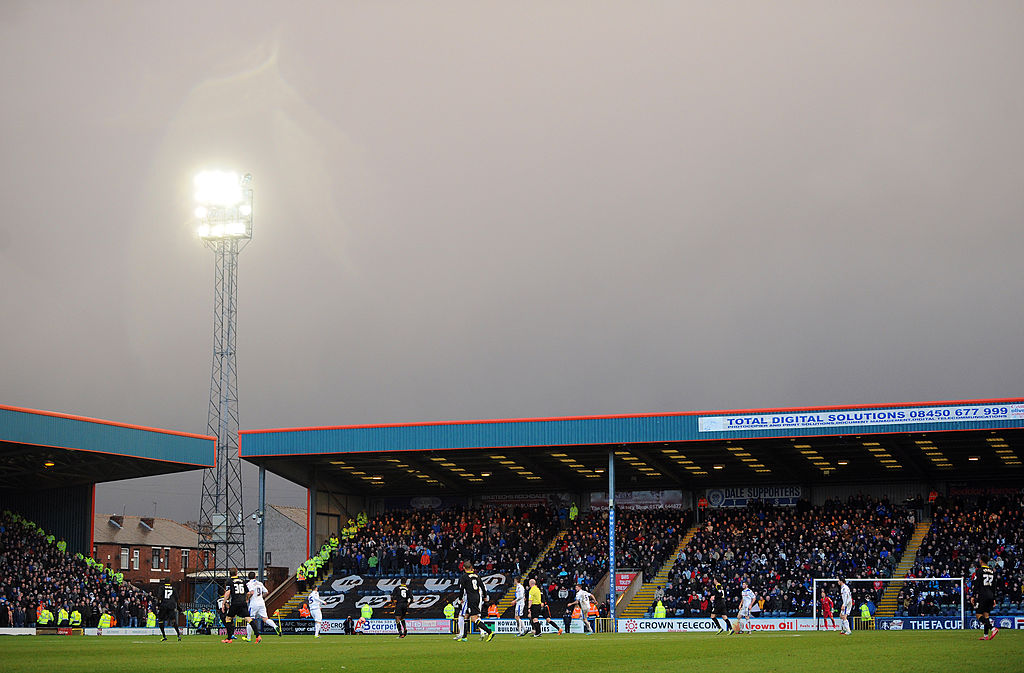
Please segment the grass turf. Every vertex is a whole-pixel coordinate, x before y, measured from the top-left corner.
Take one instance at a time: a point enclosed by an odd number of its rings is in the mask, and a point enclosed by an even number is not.
[[[1024,670],[1024,633],[1006,629],[990,642],[978,641],[979,632],[949,631],[858,632],[847,638],[834,633],[755,634],[742,636],[718,636],[707,634],[669,634],[570,636],[546,635],[539,639],[501,635],[487,644],[472,636],[467,643],[455,642],[448,636],[412,636],[401,640],[391,636],[325,636],[316,641],[308,636],[267,637],[258,645],[241,641],[223,645],[216,636],[186,636],[181,643],[147,636],[89,637],[0,637],[0,671],[7,673],[50,671],[84,671],[121,672],[204,671],[252,673],[256,671],[299,673],[310,671],[443,673],[570,672],[602,673],[708,671],[716,673],[784,672],[795,673],[830,670],[866,670],[872,673],[932,671],[989,670],[1010,673]]]

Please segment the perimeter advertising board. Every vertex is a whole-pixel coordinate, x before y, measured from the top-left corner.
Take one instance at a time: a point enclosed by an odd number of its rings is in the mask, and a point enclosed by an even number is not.
[[[499,619],[497,620],[485,620],[493,627],[495,634],[516,634],[520,631],[515,619]],[[542,634],[557,634],[558,630],[563,622],[559,619],[556,623],[560,625],[557,629],[546,622],[542,623]],[[574,619],[571,623],[570,633],[583,633],[582,622],[578,619]]]
[[[446,634],[451,633],[450,620],[444,619],[406,619],[405,623],[409,634]],[[371,619],[361,621],[358,631],[362,634],[398,635],[397,625],[393,619]],[[320,628],[320,635],[344,635],[344,620],[322,620]]]
[[[958,617],[903,617],[891,619],[885,618],[876,620],[876,630],[957,630],[962,628],[962,620]],[[991,619],[992,624],[999,629],[1011,629],[1024,627],[1024,618],[1004,617],[996,617]],[[980,630],[985,627],[973,616],[967,619],[968,628]]]
[[[716,632],[719,628],[714,621],[708,618],[667,618],[663,619],[617,619],[617,633],[662,633],[671,632],[675,633]],[[788,632],[800,630],[814,630],[814,623],[813,619],[795,618],[786,618],[782,619],[753,619],[749,621],[751,630],[755,631],[778,632]]]

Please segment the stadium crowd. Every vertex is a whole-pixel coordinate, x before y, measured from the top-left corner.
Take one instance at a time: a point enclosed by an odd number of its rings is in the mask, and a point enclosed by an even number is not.
[[[102,613],[107,613],[119,624],[126,626],[144,625],[152,598],[149,594],[127,582],[120,582],[114,572],[79,554],[72,555],[66,551],[66,545],[31,522],[8,510],[0,514],[0,626],[24,627],[38,624],[57,626],[66,611],[68,619],[76,611],[81,614],[81,626],[96,626]]]
[[[562,537],[537,568],[542,587],[553,602],[571,595],[577,581],[592,591],[596,584],[608,571],[608,512],[604,510],[593,510],[573,522]],[[653,577],[673,553],[692,521],[692,513],[688,510],[670,508],[666,509],[617,509],[616,530],[616,567],[641,569],[645,577]]]
[[[915,525],[914,509],[856,495],[845,502],[830,500],[817,507],[803,501],[793,508],[759,504],[740,509],[706,509],[694,537],[678,555],[667,582],[656,594],[668,616],[706,616],[714,580],[723,583],[730,614],[736,611],[741,581],[748,581],[759,596],[762,615],[809,616],[812,611],[812,580],[816,577],[879,578],[892,576]],[[321,548],[336,575],[424,576],[454,578],[462,572],[464,561],[472,560],[481,574],[498,572],[510,577],[523,575],[548,543],[557,541],[533,573],[556,615],[570,599],[576,582],[592,590],[607,572],[607,510],[566,513],[548,505],[388,511],[362,521],[341,539],[334,536]],[[83,626],[95,626],[103,612],[125,627],[143,624],[153,598],[145,591],[120,580],[117,573],[82,555],[67,553],[66,545],[19,516],[5,510],[0,518],[0,626],[32,626],[46,608],[54,615],[79,611]],[[1024,496],[1019,494],[981,499],[937,499],[931,529],[921,547],[911,577],[972,577],[979,553],[990,553],[996,573],[999,608],[1024,611]],[[692,522],[693,512],[679,509],[620,509],[617,513],[617,568],[638,568],[647,579],[654,576],[672,554]],[[961,603],[958,588],[951,584],[906,583],[898,599],[902,615],[935,615]],[[855,585],[855,602],[880,602],[882,585]]]
[[[499,571],[510,574],[522,574],[557,531],[559,524],[557,512],[553,507],[539,505],[530,507],[505,507],[491,506],[474,509],[458,507],[440,510],[392,510],[370,519],[348,540],[340,543],[333,558],[333,574],[425,576],[456,577],[462,570],[464,561],[473,561],[481,573]]]
[[[708,600],[716,580],[722,583],[730,613],[737,609],[741,582],[747,580],[761,599],[758,606],[762,612],[790,616],[809,616],[812,612],[812,581],[814,577],[882,578],[891,576],[914,529],[914,514],[885,500],[874,500],[854,495],[845,504],[832,499],[817,507],[804,501],[793,507],[754,505],[741,509],[707,510],[697,533],[681,552],[664,589],[662,601],[669,616],[702,616],[708,613]],[[883,589],[878,586],[855,598],[859,602],[868,598],[877,604]]]
[[[1024,496],[1019,494],[1004,496],[940,498],[935,502],[931,527],[918,552],[910,577],[964,577],[968,596],[973,577],[978,567],[978,559],[981,554],[990,555],[989,565],[995,569],[997,610],[1001,612],[1011,611],[1018,614],[1024,610]],[[948,582],[929,583],[909,581],[901,590],[898,602],[901,616],[959,614],[961,599],[958,586]]]

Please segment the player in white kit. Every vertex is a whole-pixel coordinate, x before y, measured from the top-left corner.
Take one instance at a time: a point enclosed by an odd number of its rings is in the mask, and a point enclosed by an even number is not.
[[[256,643],[260,642],[261,638],[262,624],[267,624],[281,637],[282,632],[279,626],[272,620],[268,616],[264,597],[269,593],[264,584],[256,579],[256,573],[251,571],[248,575],[249,580],[246,585],[247,593],[249,600],[248,606],[249,612],[249,618],[247,622],[247,635],[252,636],[254,620],[256,624]]]
[[[314,588],[309,594],[306,601],[310,611],[310,614],[314,621],[314,638],[320,638],[320,626],[323,619],[322,614],[323,599],[319,595],[317,588]]]
[[[515,608],[514,612],[518,631],[517,636],[524,636],[529,632],[527,626],[529,622],[523,619],[526,602],[526,593],[521,578],[514,579],[515,595]]]
[[[737,624],[735,634],[750,633],[750,627],[751,609],[757,597],[755,592],[750,588],[748,582],[741,582],[742,589],[740,606],[737,618]],[[747,629],[745,632],[743,626],[745,620],[747,623]]]
[[[592,602],[596,602],[596,598],[591,593],[584,590],[581,584],[577,583],[576,588],[575,602],[579,608],[583,629],[585,634],[593,634],[594,632],[590,625],[588,617]]]
[[[840,611],[841,625],[840,635],[850,635],[852,631],[850,626],[849,617],[853,609],[853,602],[851,590],[845,579],[840,578],[838,582],[841,588],[841,607]]]
[[[453,640],[460,641],[466,641],[466,620],[468,613],[468,607],[466,599],[466,594],[463,592],[460,597],[456,602],[459,606],[459,612],[457,624],[457,632]]]

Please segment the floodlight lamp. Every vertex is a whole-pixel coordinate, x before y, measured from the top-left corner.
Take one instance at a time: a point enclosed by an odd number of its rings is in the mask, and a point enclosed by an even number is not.
[[[198,206],[194,212],[196,218],[201,220],[207,217],[208,211],[206,207],[202,206]]]
[[[208,238],[210,235],[210,226],[206,224],[203,224],[198,227],[197,231],[199,238]]]
[[[196,192],[195,197],[197,202],[204,205],[223,206],[233,206],[241,203],[244,199],[240,181],[237,173],[228,171],[203,171],[195,177]]]

